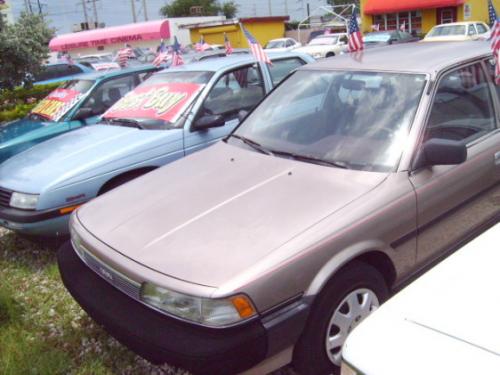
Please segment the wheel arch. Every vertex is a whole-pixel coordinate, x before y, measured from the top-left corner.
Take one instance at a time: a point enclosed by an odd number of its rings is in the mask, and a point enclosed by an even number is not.
[[[110,190],[110,187],[117,183],[121,180],[132,179],[157,169],[157,167],[152,166],[148,167],[143,167],[130,170],[124,172],[114,176],[108,180],[99,188],[98,192],[98,196]]]
[[[337,253],[326,263],[316,275],[303,295],[313,297],[321,293],[323,289],[327,286],[330,280],[342,269],[353,262],[357,261],[370,265],[380,272],[385,281],[389,291],[397,279],[397,272],[394,262],[389,254],[390,250],[384,244],[375,242],[364,243]]]

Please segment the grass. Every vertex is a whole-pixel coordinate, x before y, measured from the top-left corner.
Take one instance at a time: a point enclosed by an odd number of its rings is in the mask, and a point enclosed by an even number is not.
[[[155,375],[189,375],[186,371],[165,365],[155,366],[131,352],[111,337],[99,326],[94,323],[71,297],[62,284],[56,262],[56,245],[29,241],[0,228],[0,375],[55,375],[59,374],[82,375],[142,374]],[[292,375],[291,370],[282,370],[274,374]]]

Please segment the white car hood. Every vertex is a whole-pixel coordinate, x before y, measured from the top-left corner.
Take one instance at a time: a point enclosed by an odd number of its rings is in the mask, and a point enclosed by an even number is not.
[[[372,316],[361,324],[351,335],[345,345],[343,354],[346,360],[364,373],[384,375],[399,374],[451,374],[500,373],[500,300],[497,288],[500,283],[500,273],[498,269],[500,262],[500,223],[417,280],[384,305]]]

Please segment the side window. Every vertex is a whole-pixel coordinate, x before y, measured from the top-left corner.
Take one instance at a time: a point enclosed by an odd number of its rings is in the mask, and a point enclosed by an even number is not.
[[[272,60],[272,64],[269,68],[270,73],[273,84],[273,86],[277,85],[288,73],[297,68],[305,64],[303,60],[299,58],[295,57],[291,58],[276,60]]]
[[[68,65],[67,70],[68,68],[68,74],[70,74],[70,75],[82,73],[82,69],[79,67],[75,65]]]
[[[469,36],[474,35],[478,34],[477,33],[475,28],[473,24],[470,24],[468,28],[468,34]]]
[[[487,33],[488,30],[487,29],[484,24],[478,23],[476,23],[476,27],[479,34]]]
[[[134,76],[130,75],[125,77],[109,80],[101,84],[98,88],[93,91],[82,106],[85,107],[89,107],[93,109],[93,114],[98,115],[102,114],[121,98],[135,87]]]
[[[203,105],[201,116],[214,114],[223,115],[225,122],[237,118],[240,110],[250,110],[258,103],[265,94],[264,84],[260,70],[257,65],[248,66],[228,72],[221,76],[210,91]]]
[[[290,47],[294,45],[293,41],[289,40],[287,40],[285,46],[286,47]]]
[[[438,138],[468,142],[481,136],[495,129],[495,122],[493,105],[487,81],[481,65],[477,63],[456,70],[446,75],[440,80],[427,126],[425,139]]]
[[[348,37],[346,35],[342,35],[339,39],[340,42],[343,43],[347,44],[348,42]]]

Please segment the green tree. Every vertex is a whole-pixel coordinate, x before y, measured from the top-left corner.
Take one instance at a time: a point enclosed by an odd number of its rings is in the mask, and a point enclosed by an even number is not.
[[[230,19],[235,18],[236,15],[238,10],[238,5],[233,1],[228,1],[230,2],[223,3],[220,8],[222,13],[224,14],[227,19]]]
[[[191,10],[194,7],[201,7],[201,15],[206,16],[218,15],[220,13],[224,14],[228,18],[235,18],[239,6],[233,1],[231,1],[221,4],[214,0],[175,0],[170,4],[163,6],[160,10],[160,14],[167,17],[183,17],[192,15]]]
[[[11,25],[5,25],[0,32],[0,88],[10,88],[24,83],[29,85],[31,83],[30,76],[40,72],[42,63],[48,56],[49,51],[48,44],[54,34],[54,30],[49,28],[42,16],[22,13],[17,22]]]
[[[218,3],[214,0],[174,0],[171,4],[163,6],[160,10],[160,14],[164,16],[171,17],[178,17],[191,16],[191,7],[202,7],[202,15],[206,16],[217,15],[220,9]]]

